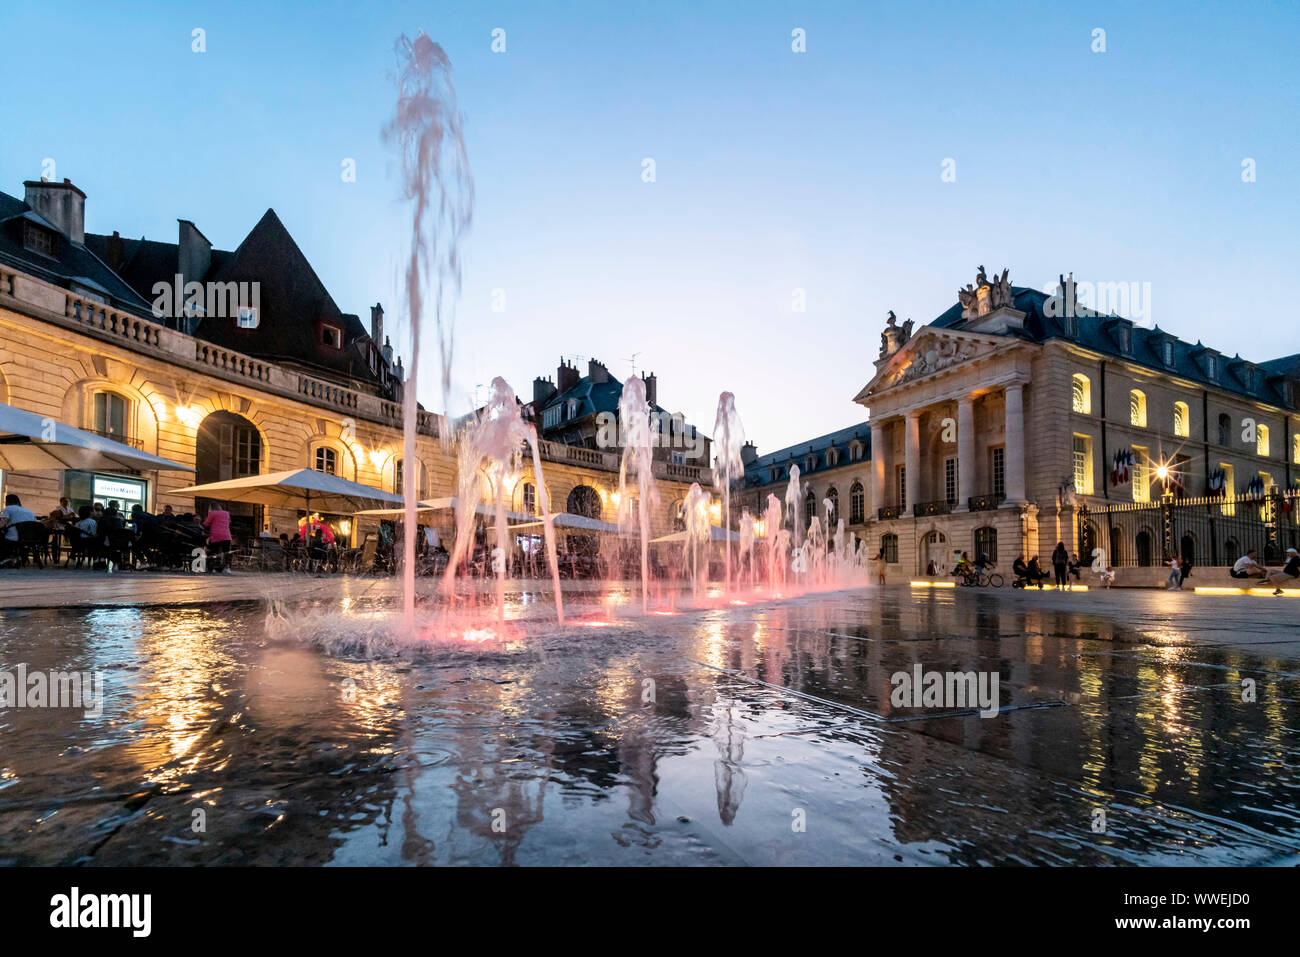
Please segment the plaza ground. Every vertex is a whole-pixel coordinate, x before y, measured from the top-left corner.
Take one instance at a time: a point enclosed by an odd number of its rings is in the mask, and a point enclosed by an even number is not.
[[[0,577],[0,669],[91,669],[106,676],[102,716],[66,709],[0,709],[0,855],[9,863],[70,864],[1167,864],[1292,864],[1300,860],[1300,630],[1295,599],[1126,590],[1067,593],[886,587],[637,618],[575,594],[574,616],[603,627],[546,625],[544,609],[517,595],[512,608],[537,610],[506,643],[430,647],[377,658],[326,652],[351,630],[381,627],[398,585],[389,579],[235,576],[97,575],[55,572]],[[922,668],[997,672],[1000,712],[899,707],[890,702],[891,674]],[[279,599],[282,628],[267,631],[267,598]]]

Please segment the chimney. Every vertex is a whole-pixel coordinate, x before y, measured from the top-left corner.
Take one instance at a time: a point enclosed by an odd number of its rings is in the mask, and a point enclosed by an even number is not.
[[[557,393],[556,388],[549,378],[539,377],[534,378],[533,389],[533,403],[539,407]]]
[[[383,317],[384,313],[381,303],[376,303],[371,309],[371,340],[377,344],[381,342],[386,342],[383,333]]]
[[[755,444],[751,441],[747,440],[742,447],[741,454],[742,464],[747,467],[755,461],[758,455]]]
[[[389,340],[386,336],[382,349],[382,354],[385,362],[390,368],[393,363],[393,349]]]
[[[74,243],[84,244],[84,218],[85,194],[65,177],[61,184],[43,180],[24,182],[25,192],[24,201],[36,212],[56,227]]]
[[[115,271],[120,270],[125,260],[124,246],[119,231],[114,230],[112,236],[108,238],[106,252],[108,266]]]
[[[589,362],[588,376],[593,384],[606,383],[609,379],[609,374],[605,365],[593,357]]]
[[[182,275],[182,283],[195,282],[202,282],[209,271],[211,264],[211,244],[192,222],[187,220],[178,220],[179,228],[178,251],[178,272]]]
[[[652,411],[657,405],[657,378],[656,374],[652,372],[648,376],[643,373],[642,377],[644,382],[646,399]]]
[[[576,367],[562,358],[561,364],[557,369],[556,383],[558,392],[562,393],[576,385],[579,380],[579,376]]]

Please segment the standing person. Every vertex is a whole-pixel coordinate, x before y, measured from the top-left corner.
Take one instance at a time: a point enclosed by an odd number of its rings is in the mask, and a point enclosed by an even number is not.
[[[1064,546],[1063,542],[1059,540],[1050,558],[1055,578],[1055,589],[1062,590],[1067,586],[1067,571],[1069,560],[1069,554]]]
[[[878,584],[882,586],[886,584],[885,577],[885,555],[884,557],[883,546],[877,553],[873,560],[877,566],[877,576]]]
[[[222,574],[232,574],[228,563],[229,553],[231,545],[230,514],[222,507],[221,503],[214,503],[209,509],[203,521],[203,527],[207,531],[209,555],[212,563],[209,572],[217,570],[218,565]]]
[[[1179,588],[1181,588],[1186,579],[1191,577],[1193,564],[1189,556],[1184,555],[1179,560]]]
[[[1284,585],[1293,587],[1300,583],[1300,553],[1295,547],[1287,548],[1287,562],[1281,570],[1267,572],[1267,582],[1275,586],[1274,596],[1284,595],[1283,589]]]

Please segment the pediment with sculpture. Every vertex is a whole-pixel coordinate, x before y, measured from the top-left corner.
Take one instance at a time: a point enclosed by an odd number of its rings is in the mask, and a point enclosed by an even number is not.
[[[925,378],[993,353],[1008,344],[988,336],[924,326],[915,336],[911,336],[889,356],[877,361],[878,373],[858,397],[859,402],[868,395]]]

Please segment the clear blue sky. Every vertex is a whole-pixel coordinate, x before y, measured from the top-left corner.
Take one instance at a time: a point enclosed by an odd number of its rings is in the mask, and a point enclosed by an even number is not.
[[[459,319],[457,383],[463,396],[501,374],[522,394],[564,354],[601,357],[622,378],[630,356],[659,375],[660,402],[710,430],[719,390],[732,390],[748,433],[765,452],[863,419],[851,396],[870,378],[887,309],[924,324],[950,305],[979,263],[1036,287],[1065,270],[1084,280],[1151,283],[1151,318],[1167,330],[1258,361],[1300,351],[1296,298],[1300,201],[1300,9],[1295,3],[990,4],[950,3],[425,3],[7,4],[2,17],[0,189],[17,195],[47,157],[87,194],[87,229],[176,241],[176,218],[191,218],[218,247],[233,249],[267,208],[274,206],[343,309],[368,318],[368,304],[383,301],[392,326],[402,322],[398,280],[407,230],[393,159],[378,134],[393,110],[394,39],[426,29],[453,61],[478,196]],[[191,53],[192,28],[206,29],[207,53]],[[656,159],[657,183],[641,182],[642,158]],[[341,182],[342,159],[357,160],[358,182]],[[425,374],[422,399],[436,409],[435,375]],[[494,27],[506,29],[507,53],[490,52]],[[790,51],[793,28],[806,30],[807,53]],[[956,159],[957,182],[940,182],[943,159]],[[792,312],[792,289],[807,289],[807,312]],[[1242,183],[1241,161],[1257,161],[1257,183]],[[1092,53],[1092,30],[1105,28],[1107,52]],[[506,290],[506,312],[491,312],[492,289]]]

